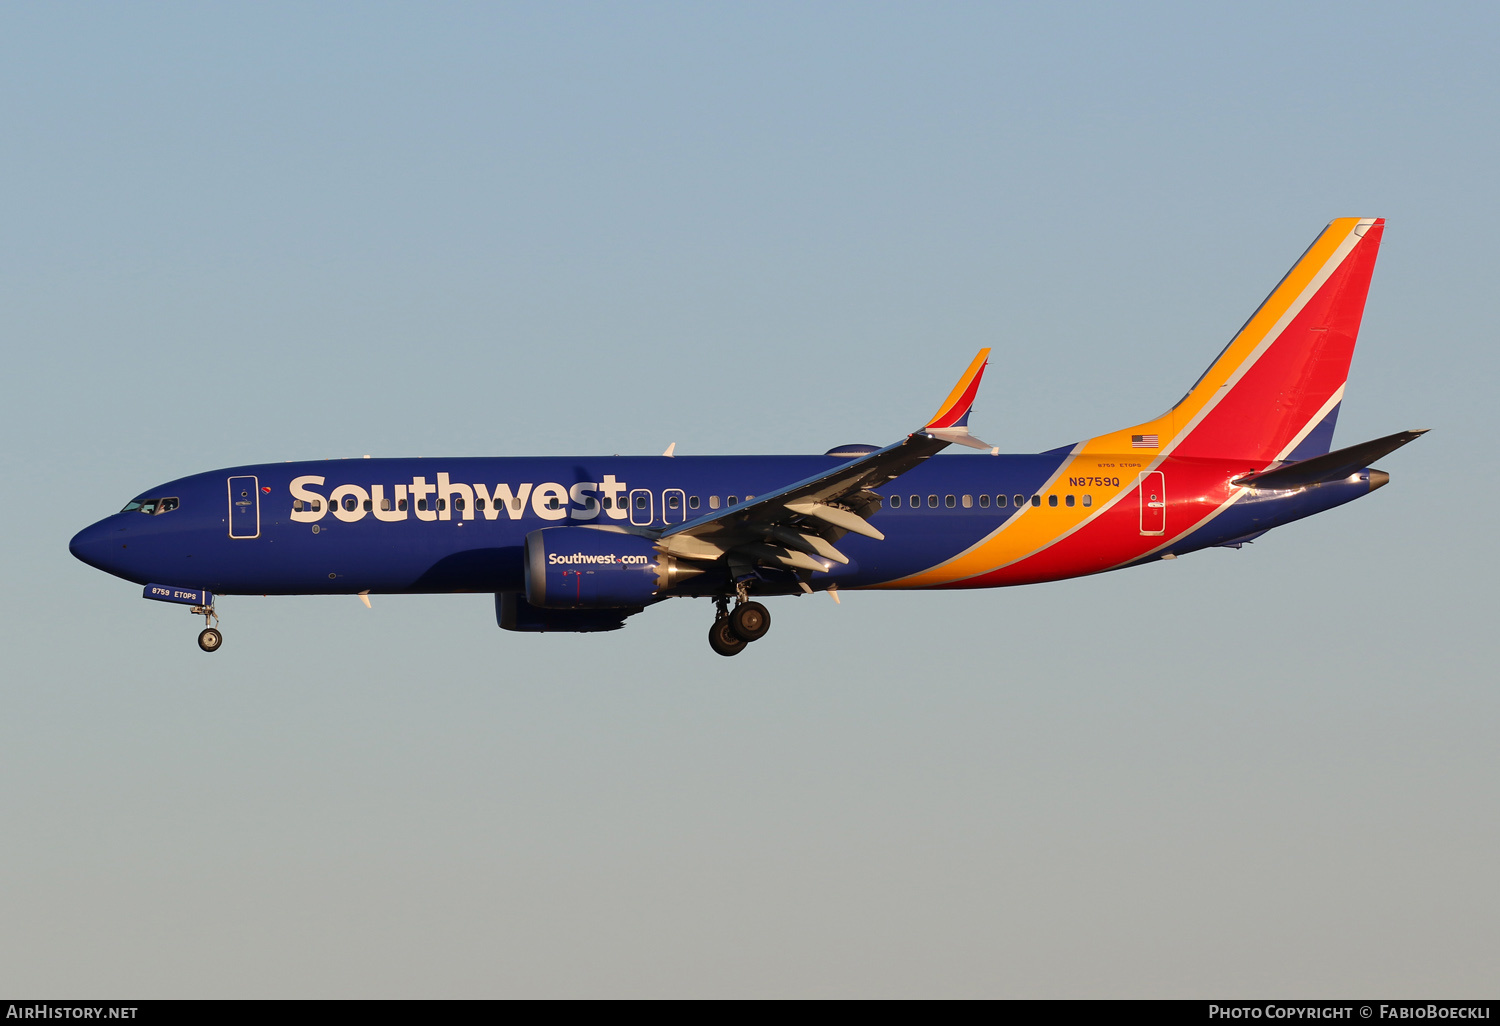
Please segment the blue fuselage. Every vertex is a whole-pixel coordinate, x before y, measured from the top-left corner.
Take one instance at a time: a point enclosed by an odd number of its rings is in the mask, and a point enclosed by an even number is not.
[[[172,480],[139,496],[152,512],[121,511],[83,530],[72,540],[72,552],[87,563],[137,583],[156,582],[232,594],[516,592],[524,589],[522,550],[527,533],[549,527],[608,525],[641,533],[697,518],[839,465],[845,456],[663,457],[371,459],[251,465]],[[833,566],[825,577],[842,588],[875,587],[922,572],[971,548],[1033,502],[1043,505],[1065,491],[1068,506],[1090,491],[1056,476],[1066,450],[1035,455],[933,457],[881,490],[883,506],[869,522],[886,535],[884,542],[851,534],[838,543],[850,562]],[[1285,493],[1248,493],[1190,533],[1172,530],[1174,554],[1225,543],[1351,500],[1369,491],[1369,481],[1353,480]],[[1172,495],[1167,515],[1183,528],[1200,522],[1190,494]],[[1221,482],[1244,467],[1225,462]],[[1079,565],[1074,572],[1089,573],[1112,567]],[[1193,474],[1178,477],[1203,478],[1199,460]],[[1172,481],[1171,459],[1163,466]]]

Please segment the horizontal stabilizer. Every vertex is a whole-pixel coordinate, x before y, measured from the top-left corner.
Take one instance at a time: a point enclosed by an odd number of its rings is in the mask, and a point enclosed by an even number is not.
[[[1235,481],[1236,485],[1261,489],[1288,489],[1341,479],[1367,467],[1373,462],[1403,446],[1425,433],[1427,429],[1417,429],[1397,433],[1318,456],[1240,478]]]

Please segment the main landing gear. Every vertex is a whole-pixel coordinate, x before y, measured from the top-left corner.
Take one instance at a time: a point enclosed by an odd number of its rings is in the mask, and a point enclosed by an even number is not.
[[[740,599],[730,612],[728,597],[716,599],[717,615],[709,633],[709,643],[714,652],[726,657],[739,654],[750,642],[760,639],[768,632],[770,624],[770,613],[765,606],[757,602],[749,601],[741,594]]]
[[[198,645],[202,651],[211,653],[217,651],[223,643],[222,633],[212,624],[216,624],[219,619],[212,604],[205,606],[195,606],[190,610],[193,614],[205,616],[205,627],[198,636]]]

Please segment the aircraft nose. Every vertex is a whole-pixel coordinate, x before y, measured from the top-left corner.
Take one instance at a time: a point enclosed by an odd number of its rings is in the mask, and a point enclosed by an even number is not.
[[[119,533],[109,526],[108,521],[101,521],[83,529],[73,536],[69,545],[69,550],[74,557],[89,565],[107,572],[113,572],[111,565],[112,549],[118,549],[121,543],[114,540],[111,535]]]

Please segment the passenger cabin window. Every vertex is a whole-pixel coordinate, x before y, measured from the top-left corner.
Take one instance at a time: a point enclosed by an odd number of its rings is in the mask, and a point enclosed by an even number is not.
[[[559,497],[553,496],[547,500],[546,509],[555,510],[561,508]]]
[[[909,505],[913,508],[918,508],[921,504],[920,496],[916,495],[911,495],[909,498]]]
[[[647,505],[647,499],[643,494],[635,497],[635,505],[637,509],[644,510]]]
[[[974,504],[973,496],[968,494],[962,495],[962,504],[963,508],[972,508]]]
[[[428,507],[426,498],[419,498],[417,501],[417,511],[427,511]]]
[[[732,506],[737,505],[739,501],[738,497],[734,495],[727,496],[727,505]]]
[[[1040,507],[1042,503],[1042,497],[1038,494],[1033,494],[1031,497],[1031,505],[1034,507]]]
[[[1015,494],[1013,497],[1013,502],[1015,506],[1019,508],[1025,504],[1025,497],[1020,494]]]
[[[445,498],[439,498],[437,501],[437,509],[440,511],[446,511],[447,506]]]
[[[372,509],[372,500],[368,499],[364,499],[362,505],[364,512],[370,512]]]
[[[901,508],[901,498],[898,494],[890,497],[889,501],[891,508]]]
[[[980,508],[989,508],[991,502],[989,494],[983,494],[979,496],[979,504]]]
[[[948,508],[956,508],[956,497],[952,494],[947,494],[944,498],[944,505]]]
[[[1092,507],[1092,497],[1089,493],[1082,496],[1082,505],[1085,507]]]
[[[475,502],[476,510],[483,511],[486,507],[486,500],[482,498],[477,498]],[[390,508],[387,506],[383,508]]]
[[[700,508],[700,500],[698,496],[695,495],[688,498],[688,507],[695,510]]]
[[[716,510],[720,508],[720,497],[717,495],[711,495],[709,498],[709,508]]]
[[[303,501],[299,499],[295,499],[293,505],[293,512],[299,512],[303,511],[304,507]]]
[[[408,507],[408,500],[403,498],[397,501],[397,509],[400,511],[407,511]],[[314,511],[316,511],[318,505],[315,501],[314,506]]]
[[[934,494],[930,494],[927,498],[927,506],[930,508],[938,508],[938,496]]]
[[[343,503],[343,508],[347,511],[352,511],[356,509],[357,501],[352,495],[344,496]]]
[[[680,506],[680,497],[674,494],[669,496],[667,502],[668,508],[675,510]]]
[[[462,496],[455,498],[454,507],[456,510],[461,511],[465,510],[466,506],[466,501]]]
[[[1070,494],[1065,497],[1065,505],[1068,507],[1074,507],[1075,503],[1075,495]]]
[[[392,511],[392,500],[388,498],[381,498],[381,510],[387,512]]]
[[[1058,507],[1058,497],[1054,494],[1048,495],[1048,503],[1049,507]]]
[[[1008,496],[1002,494],[995,497],[995,500],[997,507],[1003,508],[1008,505]]]

